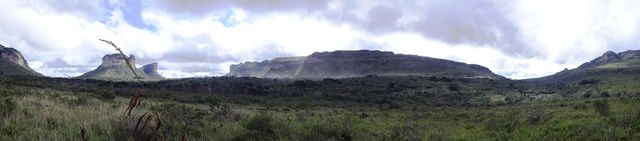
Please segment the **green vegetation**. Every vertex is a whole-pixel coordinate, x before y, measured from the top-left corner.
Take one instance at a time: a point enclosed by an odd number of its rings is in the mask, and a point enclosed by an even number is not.
[[[246,141],[297,140],[516,140],[640,140],[640,75],[640,69],[634,68],[616,69],[602,69],[564,71],[545,78],[519,81],[500,79],[400,76],[373,76],[339,79],[307,80],[293,80],[226,77],[194,78],[153,82],[144,81],[124,82],[21,76],[0,75],[0,140],[223,140]],[[129,60],[124,57],[126,64],[136,78],[140,78]],[[114,47],[124,56],[121,50],[110,41],[102,40]]]
[[[131,132],[137,120],[123,120],[130,99],[138,90],[145,95],[140,106],[132,111],[133,119],[149,112],[156,113],[163,124],[156,135],[167,140],[181,140],[183,135],[190,140],[614,140],[639,140],[640,135],[640,99],[632,93],[639,92],[609,84],[609,80],[596,78],[598,83],[581,85],[580,80],[562,82],[570,84],[558,85],[533,81],[502,81],[487,79],[457,79],[442,77],[371,77],[343,79],[328,79],[316,81],[302,80],[279,80],[225,77],[211,78],[199,78],[154,82],[131,83],[20,76],[0,76],[0,111],[3,117],[0,121],[0,140],[80,140],[83,127],[89,140],[133,140],[137,137]],[[592,96],[582,97],[589,90]]]
[[[42,75],[32,70],[19,65],[15,63],[0,59],[0,75],[25,75],[40,76]]]

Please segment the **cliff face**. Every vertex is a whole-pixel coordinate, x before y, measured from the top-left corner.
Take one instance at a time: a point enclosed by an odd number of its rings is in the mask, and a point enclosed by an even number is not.
[[[29,67],[27,62],[20,52],[17,50],[13,48],[9,48],[2,45],[0,45],[0,74],[15,75],[29,75],[40,76],[42,75],[38,73],[33,70]]]
[[[135,80],[135,74],[142,78],[141,80],[146,81],[160,80],[165,78],[157,73],[157,63],[153,63],[145,65],[141,68],[135,68],[135,63],[136,61],[135,56],[131,55],[128,57],[129,61],[134,68],[136,74],[133,73],[127,65],[126,62],[121,54],[111,54],[103,56],[101,65],[94,70],[86,73],[77,78],[86,79],[111,80],[116,81],[131,81]]]
[[[230,66],[231,71],[226,75],[231,76],[243,76],[263,78],[293,78],[293,76],[297,75],[298,71],[302,66],[307,57],[289,57],[285,58],[276,58],[272,60],[268,60],[260,62],[247,62]]]
[[[504,77],[494,74],[487,68],[477,65],[473,65],[446,60],[412,55],[395,54],[391,52],[362,50],[358,51],[346,51],[324,52],[314,53],[306,57],[277,58],[273,60],[269,60],[260,62],[247,62],[231,66],[228,76],[268,78],[312,79],[360,77],[369,75],[390,76],[406,76],[410,75],[421,76],[440,76],[463,77],[504,79]]]
[[[102,60],[102,64],[99,66],[106,67],[110,67],[117,66],[126,65],[126,62],[121,54],[111,54],[103,56]],[[130,62],[134,67],[135,65],[136,60],[135,56],[131,55],[128,58]]]
[[[152,63],[150,64],[144,65],[142,68],[142,69],[144,72],[146,74],[155,78],[165,78],[159,74],[157,70],[158,66],[158,63]]]

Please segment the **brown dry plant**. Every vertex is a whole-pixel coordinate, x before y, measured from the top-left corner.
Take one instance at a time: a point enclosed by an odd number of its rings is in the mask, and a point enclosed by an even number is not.
[[[134,128],[132,130],[132,134],[136,139],[141,140],[147,141],[156,140],[163,140],[163,137],[157,131],[162,127],[162,123],[158,114],[154,112],[146,112],[139,117],[136,123]],[[126,110],[122,119],[125,127],[127,127],[127,120],[134,120],[131,117],[132,111],[140,106],[144,97],[142,94],[142,90],[136,90],[134,96],[130,99]],[[137,74],[133,65],[121,49],[116,44],[109,40],[99,39],[99,40],[108,44],[115,48],[120,54],[130,70],[134,73],[134,78],[140,82],[141,77]],[[82,140],[88,140],[88,136],[86,136],[86,130],[83,128],[81,128],[81,136]],[[182,135],[181,140],[186,141],[187,139],[186,135]]]

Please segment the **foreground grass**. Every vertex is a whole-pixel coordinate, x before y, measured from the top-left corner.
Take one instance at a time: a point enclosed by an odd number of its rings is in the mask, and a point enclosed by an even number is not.
[[[135,111],[133,115],[138,116],[147,111],[159,113],[164,124],[159,133],[167,140],[179,140],[182,135],[186,135],[190,140],[612,140],[616,139],[627,140],[640,140],[640,100],[634,98],[616,99],[562,100],[507,106],[466,108],[462,107],[424,108],[408,108],[389,110],[383,110],[373,107],[344,108],[328,107],[311,108],[269,107],[258,105],[238,105],[221,103],[203,104],[180,103],[159,99],[145,99],[140,108]],[[134,140],[131,136],[131,120],[124,120],[123,114],[128,101],[125,97],[106,97],[93,94],[30,88],[16,88],[10,91],[1,91],[2,118],[0,122],[0,140],[80,140],[80,128],[85,128],[91,140]],[[598,107],[596,103],[606,103],[606,107]]]

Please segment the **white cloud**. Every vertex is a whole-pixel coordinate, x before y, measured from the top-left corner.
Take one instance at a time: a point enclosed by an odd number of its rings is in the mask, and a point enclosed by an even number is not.
[[[413,1],[409,0],[391,1],[341,1],[337,0],[295,1],[269,0],[259,2],[219,0],[210,1],[192,0],[168,0],[156,1],[142,0],[141,21],[154,28],[143,28],[130,25],[121,9],[127,8],[121,0],[102,1],[98,0],[81,1],[67,0],[53,2],[45,0],[0,0],[0,21],[0,42],[5,45],[15,47],[22,52],[35,70],[50,76],[75,76],[96,67],[104,54],[114,53],[113,49],[96,39],[101,38],[112,40],[124,49],[126,53],[136,55],[139,64],[159,62],[160,73],[172,78],[177,77],[219,75],[227,72],[230,64],[246,61],[266,60],[276,57],[307,55],[317,51],[364,49],[380,49],[400,53],[421,55],[483,65],[500,74],[513,78],[530,78],[552,74],[565,68],[572,68],[595,57],[608,50],[621,51],[629,49],[638,49],[640,18],[634,13],[640,13],[640,2],[631,0],[610,1],[588,0],[553,1],[549,0],[519,0],[515,1],[489,0],[466,1],[456,0]]]

